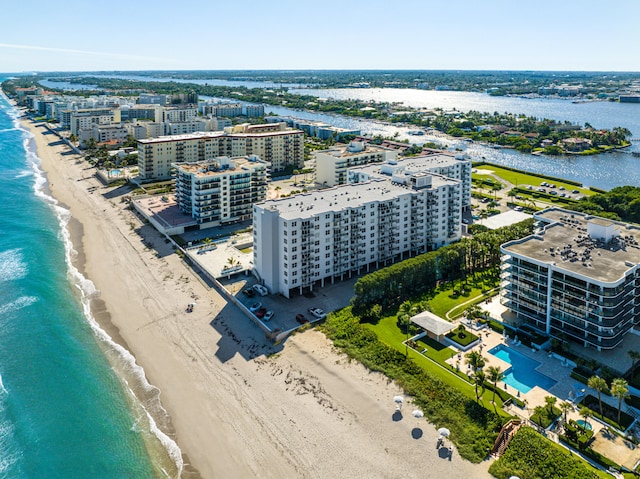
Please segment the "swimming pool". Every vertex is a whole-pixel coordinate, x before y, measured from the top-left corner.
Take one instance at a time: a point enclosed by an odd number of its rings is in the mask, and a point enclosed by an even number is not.
[[[592,430],[592,425],[582,419],[580,419],[576,421],[576,423],[587,430]]]
[[[533,387],[538,386],[543,389],[548,390],[556,384],[556,381],[547,376],[534,370],[540,365],[540,362],[532,359],[505,345],[501,344],[488,351],[489,353],[510,364],[511,368],[504,372],[503,380],[506,384],[523,393],[529,392]]]

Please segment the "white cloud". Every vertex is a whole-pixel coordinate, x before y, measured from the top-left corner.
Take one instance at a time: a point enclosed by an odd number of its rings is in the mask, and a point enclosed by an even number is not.
[[[154,61],[163,62],[167,62],[167,59],[147,56],[132,55],[119,53],[89,51],[63,48],[27,45],[16,44],[0,43],[0,48],[16,49],[46,52],[50,52],[96,56],[112,58],[117,58],[135,60],[144,60],[154,62]]]

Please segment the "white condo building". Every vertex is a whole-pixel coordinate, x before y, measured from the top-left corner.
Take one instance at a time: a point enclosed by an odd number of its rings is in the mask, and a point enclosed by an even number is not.
[[[347,183],[347,170],[353,167],[376,162],[382,162],[396,159],[398,151],[361,142],[352,141],[347,145],[340,144],[325,150],[315,151],[313,154],[315,158],[316,166],[316,183],[331,187]]]
[[[201,229],[220,225],[249,220],[252,216],[253,203],[265,201],[267,189],[268,165],[256,156],[231,158],[222,157],[203,162],[180,163],[175,165],[177,171],[176,180],[176,200],[181,210],[196,220]]]
[[[69,113],[69,127],[72,134],[77,135],[82,130],[92,129],[96,125],[107,125],[121,123],[120,109],[114,109],[108,108],[106,109],[92,109],[76,110]]]
[[[422,156],[412,157],[399,160],[389,160],[382,164],[372,164],[350,168],[347,174],[347,183],[357,183],[376,178],[388,178],[395,182],[403,184],[410,184],[412,177],[422,174],[436,174],[461,181],[461,211],[470,210],[471,202],[471,184],[472,162],[463,156],[453,156],[442,153],[435,153]]]
[[[367,271],[431,250],[461,239],[460,210],[463,189],[461,181],[435,174],[415,173],[407,184],[399,184],[387,179],[377,178],[367,182],[340,186],[286,198],[268,201],[253,206],[254,238],[254,265],[257,276],[271,291],[289,297],[292,290],[303,291],[362,271]]]

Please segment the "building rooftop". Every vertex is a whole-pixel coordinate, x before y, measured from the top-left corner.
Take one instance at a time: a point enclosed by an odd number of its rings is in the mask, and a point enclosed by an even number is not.
[[[210,177],[245,171],[249,171],[253,169],[258,165],[266,166],[266,162],[260,160],[257,156],[230,157],[222,157],[206,161],[198,162],[175,163],[174,165],[179,173],[188,174],[192,174],[198,178]]]
[[[372,180],[372,181],[349,185],[342,185],[327,189],[297,195],[287,198],[267,201],[260,206],[265,209],[277,210],[284,219],[288,219],[312,217],[319,213],[333,211],[338,212],[350,207],[358,207],[377,200],[383,201],[395,198],[410,192],[408,188],[382,180]]]
[[[202,139],[226,137],[268,137],[282,135],[287,135],[295,133],[303,134],[302,130],[290,129],[279,131],[260,132],[238,133],[231,133],[222,131],[208,132],[199,132],[177,135],[162,136],[160,137],[143,139],[137,140],[141,144],[154,144],[168,142],[182,141]]]
[[[534,215],[535,219],[548,223],[544,230],[538,234],[507,243],[501,247],[503,252],[529,258],[539,263],[554,264],[556,269],[563,269],[575,276],[580,276],[603,283],[613,283],[618,281],[631,269],[640,263],[640,227],[558,208],[551,208]]]
[[[338,144],[326,150],[320,150],[316,152],[341,158],[346,158],[352,156],[357,156],[365,154],[388,152],[396,152],[394,150],[376,145],[369,144],[358,142],[352,142],[349,144]]]
[[[437,153],[422,156],[396,160],[392,160],[382,163],[374,163],[351,168],[351,170],[365,173],[374,176],[388,176],[402,170],[407,174],[413,174],[428,171],[432,168],[437,167],[447,167],[456,165],[465,162],[471,163],[471,160],[465,158],[458,159],[452,156]]]
[[[424,311],[410,318],[411,322],[432,333],[438,336],[449,333],[456,326],[450,322],[445,320],[438,316],[428,311]]]

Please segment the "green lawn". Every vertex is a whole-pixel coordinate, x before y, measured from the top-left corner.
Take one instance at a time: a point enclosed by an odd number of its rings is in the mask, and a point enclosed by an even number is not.
[[[461,287],[456,283],[455,289],[449,284],[439,287],[434,296],[427,298],[421,298],[421,300],[427,300],[433,313],[443,318],[446,318],[446,313],[455,308],[455,313],[454,318],[460,316],[466,307],[461,306],[458,309],[457,306],[470,300],[474,300],[469,305],[479,301],[484,293],[498,286],[498,280],[490,276],[479,274],[472,278],[468,278],[468,283]],[[459,293],[464,289],[464,294]],[[454,290],[459,292],[454,295]]]
[[[468,345],[477,340],[478,340],[478,336],[470,332],[463,327],[461,328],[463,329],[457,328],[446,335],[447,339],[448,338],[464,347]]]
[[[560,416],[561,410],[554,406],[551,412],[546,406],[542,414],[542,415],[534,414],[530,417],[531,421],[546,429],[554,420]]]
[[[591,190],[571,184],[565,183],[560,180],[549,180],[529,173],[512,171],[491,165],[482,165],[477,168],[483,170],[491,170],[497,176],[514,185],[520,186],[525,185],[531,185],[538,188],[542,182],[552,183],[556,185],[557,189],[563,186],[566,190],[570,192],[575,189],[579,190],[581,195],[590,195],[594,194]],[[486,178],[486,175],[478,175],[482,178]]]
[[[403,344],[407,336],[397,327],[397,319],[395,315],[382,317],[376,324],[366,323],[365,326],[373,330],[382,342],[403,353],[407,351],[412,360],[435,377],[460,391],[469,398],[475,400],[475,390],[464,372],[464,358],[461,364],[461,372],[452,371],[450,366],[446,364],[445,360],[450,358],[456,353],[453,349],[440,344],[428,338],[422,338],[418,344],[421,349],[428,349],[423,354]],[[490,403],[493,394],[487,389],[479,401],[488,409],[494,410],[494,406]],[[501,409],[503,401],[497,395],[495,409],[502,417],[511,417]]]

